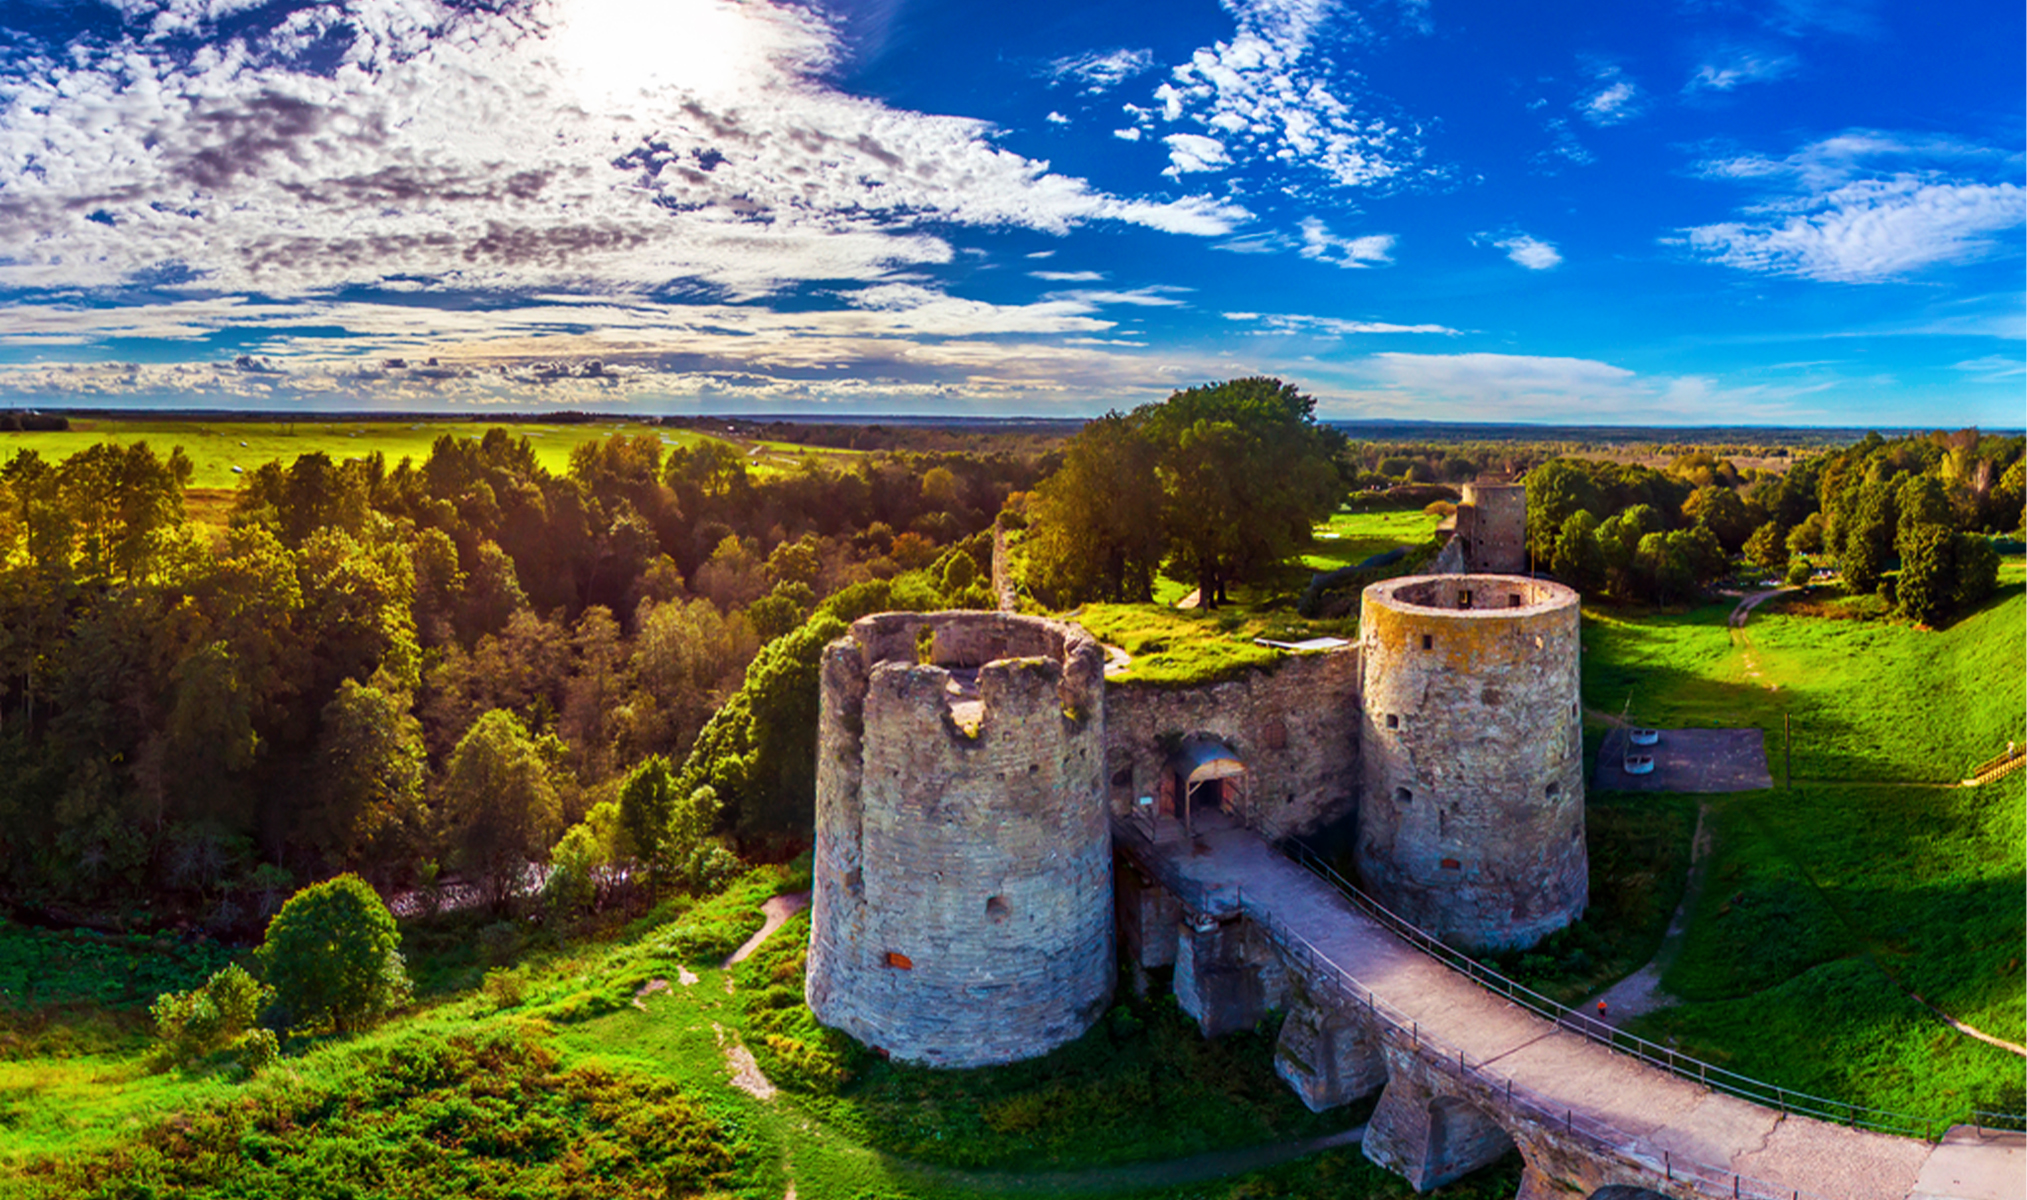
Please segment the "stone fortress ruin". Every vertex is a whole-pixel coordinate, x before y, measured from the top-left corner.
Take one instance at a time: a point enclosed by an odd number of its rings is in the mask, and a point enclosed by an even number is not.
[[[1178,996],[1210,1033],[1251,1024],[1278,996],[1239,942],[1221,943],[1114,865],[1113,824],[1122,822],[1156,840],[1239,824],[1271,840],[1355,822],[1359,867],[1371,892],[1413,920],[1473,950],[1529,944],[1577,918],[1587,901],[1574,592],[1557,584],[1501,575],[1416,576],[1371,587],[1360,642],[1288,655],[1274,668],[1203,686],[1171,688],[1103,678],[1104,649],[1076,625],[1004,613],[879,614],[859,620],[823,659],[809,1003],[818,1018],[899,1059],[958,1068],[1036,1057],[1083,1034],[1111,1002],[1117,929],[1136,971],[1176,965]]]
[[[1657,1046],[1624,1054],[1586,1018],[1482,987],[1467,953],[1528,946],[1579,918],[1588,900],[1576,593],[1520,573],[1525,504],[1520,488],[1472,488],[1433,572],[1366,586],[1358,639],[1296,644],[1274,666],[1204,685],[1172,687],[1107,674],[1106,649],[1075,624],[1001,612],[883,613],[859,621],[823,655],[808,1002],[817,1018],[896,1059],[954,1069],[1036,1058],[1083,1035],[1109,1007],[1121,967],[1141,989],[1154,969],[1172,969],[1175,1000],[1213,1038],[1282,1012],[1274,1070],[1316,1112],[1378,1095],[1361,1137],[1364,1155],[1424,1191],[1519,1151],[1521,1200],[1684,1200],[1719,1196],[1986,1200],[1952,1180],[1986,1175],[2009,1144],[1890,1136],[1789,1110],[1795,1098]],[[1300,839],[1322,832],[1351,847],[1358,887],[1336,880]]]

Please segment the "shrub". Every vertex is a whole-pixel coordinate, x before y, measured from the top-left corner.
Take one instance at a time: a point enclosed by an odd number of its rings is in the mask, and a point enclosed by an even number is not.
[[[248,1074],[254,1074],[276,1062],[280,1056],[279,1040],[274,1031],[266,1028],[255,1028],[247,1031],[235,1042],[232,1048],[237,1062]]]
[[[183,992],[162,993],[151,1008],[162,1055],[171,1063],[186,1063],[210,1055],[229,1046],[236,1048],[251,1033],[265,1034],[269,1043],[274,1040],[272,1032],[253,1028],[261,1013],[274,997],[274,990],[258,982],[242,968],[234,963],[213,974],[202,986]]]
[[[518,1006],[525,1001],[528,978],[528,973],[524,967],[488,969],[483,978],[482,991],[486,998],[491,1001],[497,1010]]]
[[[301,890],[286,903],[269,926],[258,957],[285,1023],[294,1026],[328,1024],[343,1032],[367,1027],[408,1000],[411,988],[399,950],[400,936],[392,916],[375,891],[355,874],[346,874]]]

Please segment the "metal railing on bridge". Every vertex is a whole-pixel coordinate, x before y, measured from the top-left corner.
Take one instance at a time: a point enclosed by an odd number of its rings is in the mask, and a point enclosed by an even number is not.
[[[1953,1122],[1833,1100],[1781,1087],[1735,1072],[1619,1029],[1583,1011],[1562,1004],[1490,968],[1391,911],[1339,874],[1325,857],[1298,838],[1288,838],[1276,848],[1324,880],[1363,913],[1413,945],[1497,995],[1555,1022],[1558,1026],[1708,1088],[1782,1111],[1833,1123],[1932,1141]],[[2023,1115],[1965,1110],[1963,1122],[1986,1129],[2027,1130]]]
[[[1209,885],[1188,876],[1158,852],[1141,829],[1116,825],[1135,846],[1134,860],[1186,906],[1199,913],[1231,912],[1251,919],[1288,953],[1298,955],[1310,965],[1309,977],[1327,981],[1349,1001],[1408,1033],[1412,1041],[1458,1063],[1458,1070],[1504,1094],[1508,1102],[1525,1104],[1541,1124],[1561,1124],[1572,1134],[1581,1126],[1586,1136],[1658,1174],[1665,1181],[1689,1186],[1704,1194],[1741,1200],[1832,1200],[1823,1194],[1779,1185],[1712,1164],[1647,1150],[1618,1128],[1584,1115],[1503,1075],[1469,1063],[1464,1050],[1420,1030],[1419,1021],[1384,1001],[1266,906],[1247,899],[1242,884]],[[1536,992],[1484,966],[1390,910],[1343,878],[1322,855],[1298,839],[1286,838],[1277,847],[1390,932],[1492,992],[1587,1039],[1709,1088],[1788,1113],[1869,1129],[1932,1140],[1937,1121],[1808,1096],[1738,1074],[1617,1029]],[[1981,1130],[2020,1130],[2027,1125],[2021,1115],[1974,1111],[1969,1122]]]

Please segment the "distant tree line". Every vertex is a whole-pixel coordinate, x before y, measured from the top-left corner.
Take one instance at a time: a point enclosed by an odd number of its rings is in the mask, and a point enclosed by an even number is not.
[[[711,439],[672,448],[650,434],[581,445],[561,475],[541,467],[528,440],[494,428],[482,438],[441,437],[421,463],[309,453],[247,474],[226,530],[193,527],[181,499],[192,468],[183,453],[98,444],[58,462],[24,450],[0,468],[0,803],[0,885],[15,903],[110,910],[150,897],[158,913],[250,929],[301,881],[354,868],[385,889],[465,875],[502,904],[523,888],[529,866],[576,833],[561,887],[604,887],[612,858],[646,850],[619,820],[620,795],[645,763],[682,771],[686,862],[664,875],[697,879],[723,869],[726,836],[742,849],[786,848],[807,831],[811,766],[778,762],[792,738],[778,674],[806,668],[825,633],[875,607],[990,606],[990,524],[1007,496],[1033,487],[1041,466],[1018,455],[868,455],[758,474],[737,445]],[[696,832],[694,792],[710,784],[708,828]]]
[[[1683,600],[1703,583],[1731,572],[1735,560],[1756,571],[1806,582],[1818,561],[1834,561],[1850,591],[1877,592],[1896,610],[1917,621],[1936,624],[1968,610],[1992,593],[1998,562],[1987,536],[2021,528],[2023,503],[2023,438],[1983,435],[1973,429],[1886,440],[1875,432],[1841,450],[1799,458],[1784,472],[1741,470],[1706,450],[1681,454],[1664,470],[1582,458],[1554,458],[1528,474],[1528,550],[1536,565],[1590,594],[1659,602]]]

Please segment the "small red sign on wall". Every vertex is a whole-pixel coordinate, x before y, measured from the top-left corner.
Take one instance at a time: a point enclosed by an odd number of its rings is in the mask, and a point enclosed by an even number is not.
[[[898,969],[911,970],[913,966],[912,960],[907,956],[900,953],[891,951],[886,953],[885,958],[886,965]]]

